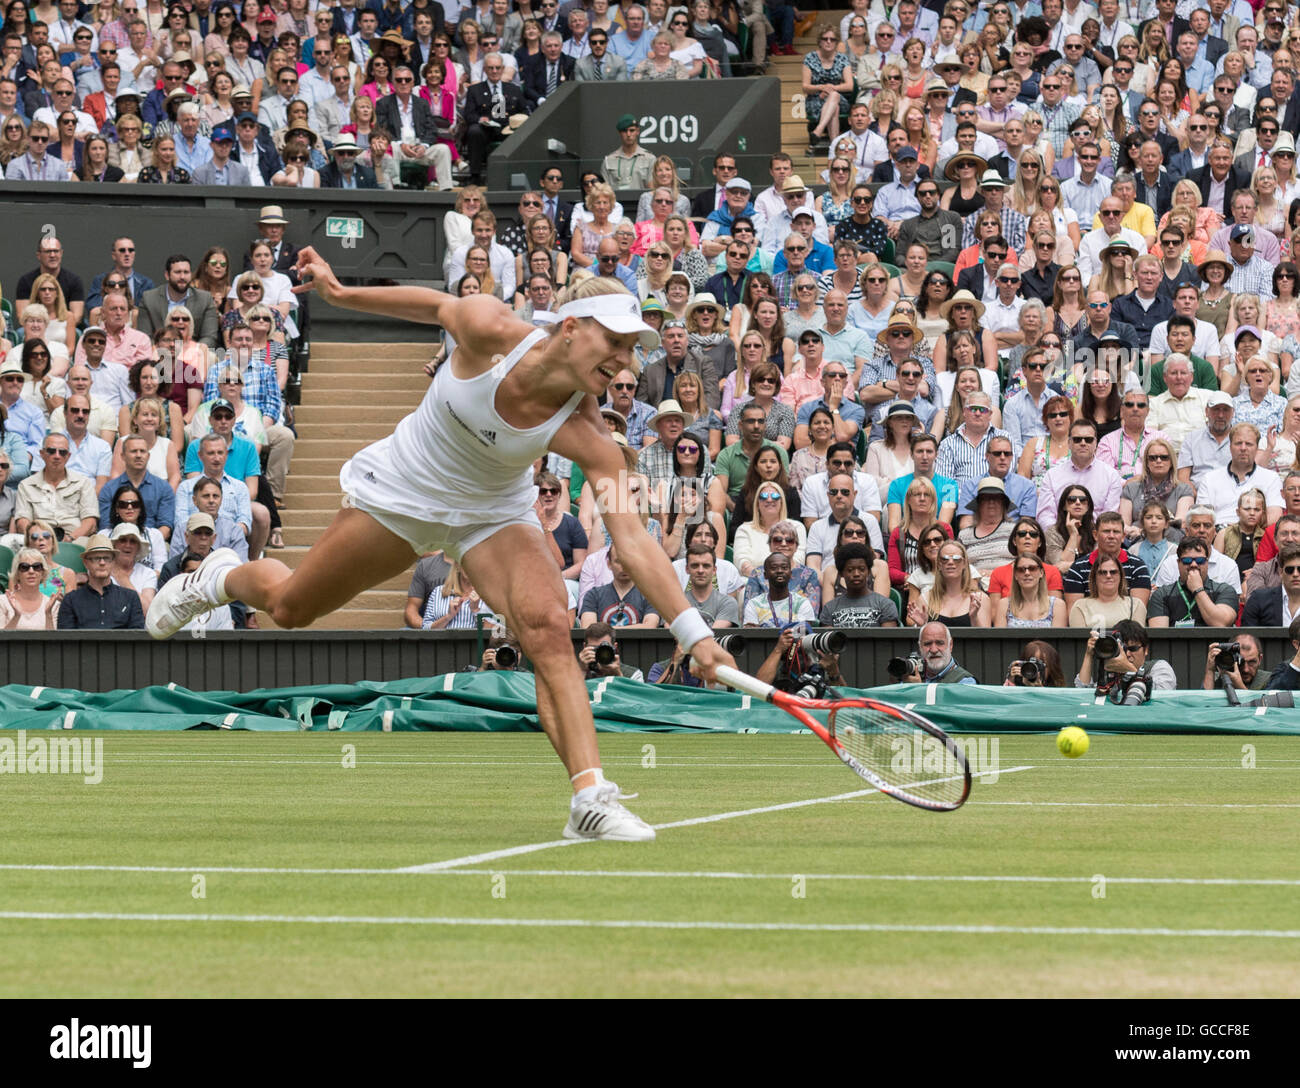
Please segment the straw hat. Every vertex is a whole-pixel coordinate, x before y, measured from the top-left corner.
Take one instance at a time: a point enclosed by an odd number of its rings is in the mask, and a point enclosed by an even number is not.
[[[1208,251],[1197,272],[1202,280],[1208,282],[1208,279],[1205,274],[1207,267],[1217,264],[1222,266],[1225,271],[1225,277],[1230,277],[1233,273],[1233,268],[1224,252],[1220,250],[1215,249]]]
[[[919,340],[923,339],[924,335],[915,324],[906,317],[901,315],[891,318],[887,325],[876,336],[878,343],[887,344],[891,332],[897,329],[907,330],[912,335],[912,344],[915,345]]]
[[[948,300],[940,306],[940,316],[947,320],[953,306],[964,303],[971,304],[975,307],[977,321],[983,317],[985,310],[985,305],[968,290],[963,289],[958,291]]]
[[[976,177],[981,177],[987,169],[987,161],[983,158],[970,152],[960,152],[947,161],[944,171],[944,176],[951,181],[957,181],[956,172],[958,166],[964,163],[970,163],[974,165],[976,172]]]

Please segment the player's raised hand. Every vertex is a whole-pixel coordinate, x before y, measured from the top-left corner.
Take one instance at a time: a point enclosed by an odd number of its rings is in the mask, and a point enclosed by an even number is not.
[[[292,288],[294,293],[301,294],[314,291],[326,301],[330,301],[334,298],[341,286],[330,265],[310,246],[300,250],[296,267],[300,283]]]

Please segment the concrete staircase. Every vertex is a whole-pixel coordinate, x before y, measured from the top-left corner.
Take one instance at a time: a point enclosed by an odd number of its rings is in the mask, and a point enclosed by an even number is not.
[[[285,549],[267,553],[294,568],[329,524],[341,503],[338,475],[343,463],[362,447],[391,433],[398,421],[418,405],[430,382],[421,368],[435,354],[436,345],[425,343],[354,344],[313,342],[310,369],[302,378],[302,402],[296,410],[298,438],[286,485],[286,507],[281,511]],[[402,616],[410,580],[410,571],[359,595],[350,604],[313,624],[316,629],[394,629],[404,627]],[[264,628],[275,626],[264,616],[258,617]],[[365,556],[355,556],[355,562],[365,563]]]
[[[798,174],[810,188],[825,187],[820,175],[826,164],[825,156],[819,156],[815,163],[808,155],[808,131],[803,109],[802,73],[804,56],[816,49],[816,27],[823,22],[838,26],[848,9],[816,12],[817,20],[804,35],[795,37],[796,56],[771,57],[768,74],[780,78],[782,90],[782,113],[781,130],[782,150],[792,158],[794,173]],[[764,177],[761,182],[756,179],[750,179],[760,191],[770,183],[770,178]]]

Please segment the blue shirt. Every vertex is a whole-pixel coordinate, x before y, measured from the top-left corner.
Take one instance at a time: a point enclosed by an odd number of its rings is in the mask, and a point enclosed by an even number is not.
[[[834,258],[834,251],[832,247],[813,238],[811,242],[810,250],[805,261],[805,270],[819,276],[826,271],[835,267]],[[773,261],[772,273],[775,274],[786,271],[787,265],[783,248],[775,257]]]
[[[226,465],[226,473],[240,480],[245,480],[249,477],[260,475],[260,459],[255,446],[247,439],[234,434],[229,450]],[[189,442],[186,453],[184,469],[185,473],[202,473],[203,466],[199,456],[199,441]]]
[[[955,506],[959,497],[958,481],[936,474],[929,479],[937,493],[940,507],[951,501]],[[915,472],[897,478],[890,484],[887,495],[886,506],[893,504],[904,506],[907,489],[915,476]]]
[[[1011,504],[1006,515],[1007,519],[1036,516],[1038,496],[1036,485],[1013,470],[1003,480]],[[974,505],[979,483],[979,478],[960,481],[957,515],[971,515],[975,513]]]
[[[29,455],[36,456],[43,442],[46,429],[43,414],[24,398],[20,397],[11,406],[7,406],[7,417],[5,421],[5,431],[20,435],[27,447]]]
[[[219,513],[247,529],[252,529],[251,506],[247,486],[242,480],[234,478],[227,471],[221,478],[223,493]],[[192,497],[194,488],[205,476],[199,476],[183,480],[176,494],[173,526],[176,533],[183,533],[191,515],[196,511]]]
[[[881,220],[900,221],[921,214],[921,207],[916,196],[917,178],[908,186],[904,186],[897,180],[882,186],[875,196],[874,215]]]
[[[635,67],[648,57],[653,36],[649,31],[644,30],[639,38],[634,41],[630,39],[625,31],[620,31],[609,38],[608,51],[624,59],[627,63],[629,77]]]
[[[265,417],[275,421],[279,418],[283,403],[275,370],[265,362],[251,360],[239,370],[243,382],[242,399]],[[205,379],[202,396],[204,402],[215,400],[220,396],[217,379],[219,374],[234,366],[228,361],[209,367]]]
[[[865,422],[865,410],[859,403],[844,398],[838,410],[840,416],[845,422],[854,423],[861,429]],[[830,410],[823,397],[813,401],[805,402],[798,410],[796,418],[796,425],[807,425],[814,410],[818,408]]]
[[[175,521],[175,495],[166,480],[146,472],[143,480],[137,489],[143,501],[146,524],[155,527],[172,526]],[[112,498],[119,488],[130,483],[128,476],[124,473],[107,481],[99,492],[100,526],[110,526],[110,506]]]
[[[178,129],[174,134],[177,165],[192,173],[199,167],[212,161],[213,157],[211,147],[210,140],[200,134],[196,134],[192,148],[184,135]]]

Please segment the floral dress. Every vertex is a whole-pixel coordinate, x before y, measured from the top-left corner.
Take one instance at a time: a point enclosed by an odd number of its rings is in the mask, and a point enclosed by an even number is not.
[[[1283,309],[1280,303],[1275,300],[1271,300],[1266,304],[1265,327],[1271,332],[1283,339],[1300,335],[1300,310],[1294,309]]]
[[[840,52],[836,53],[830,66],[826,67],[822,62],[819,53],[814,51],[804,58],[803,64],[811,73],[810,83],[814,86],[825,85],[836,85],[844,81],[844,73],[849,63],[847,55]],[[805,101],[805,112],[807,119],[815,124],[820,121],[822,107],[825,100],[818,96],[809,96]],[[851,102],[849,96],[842,96],[843,113]]]

